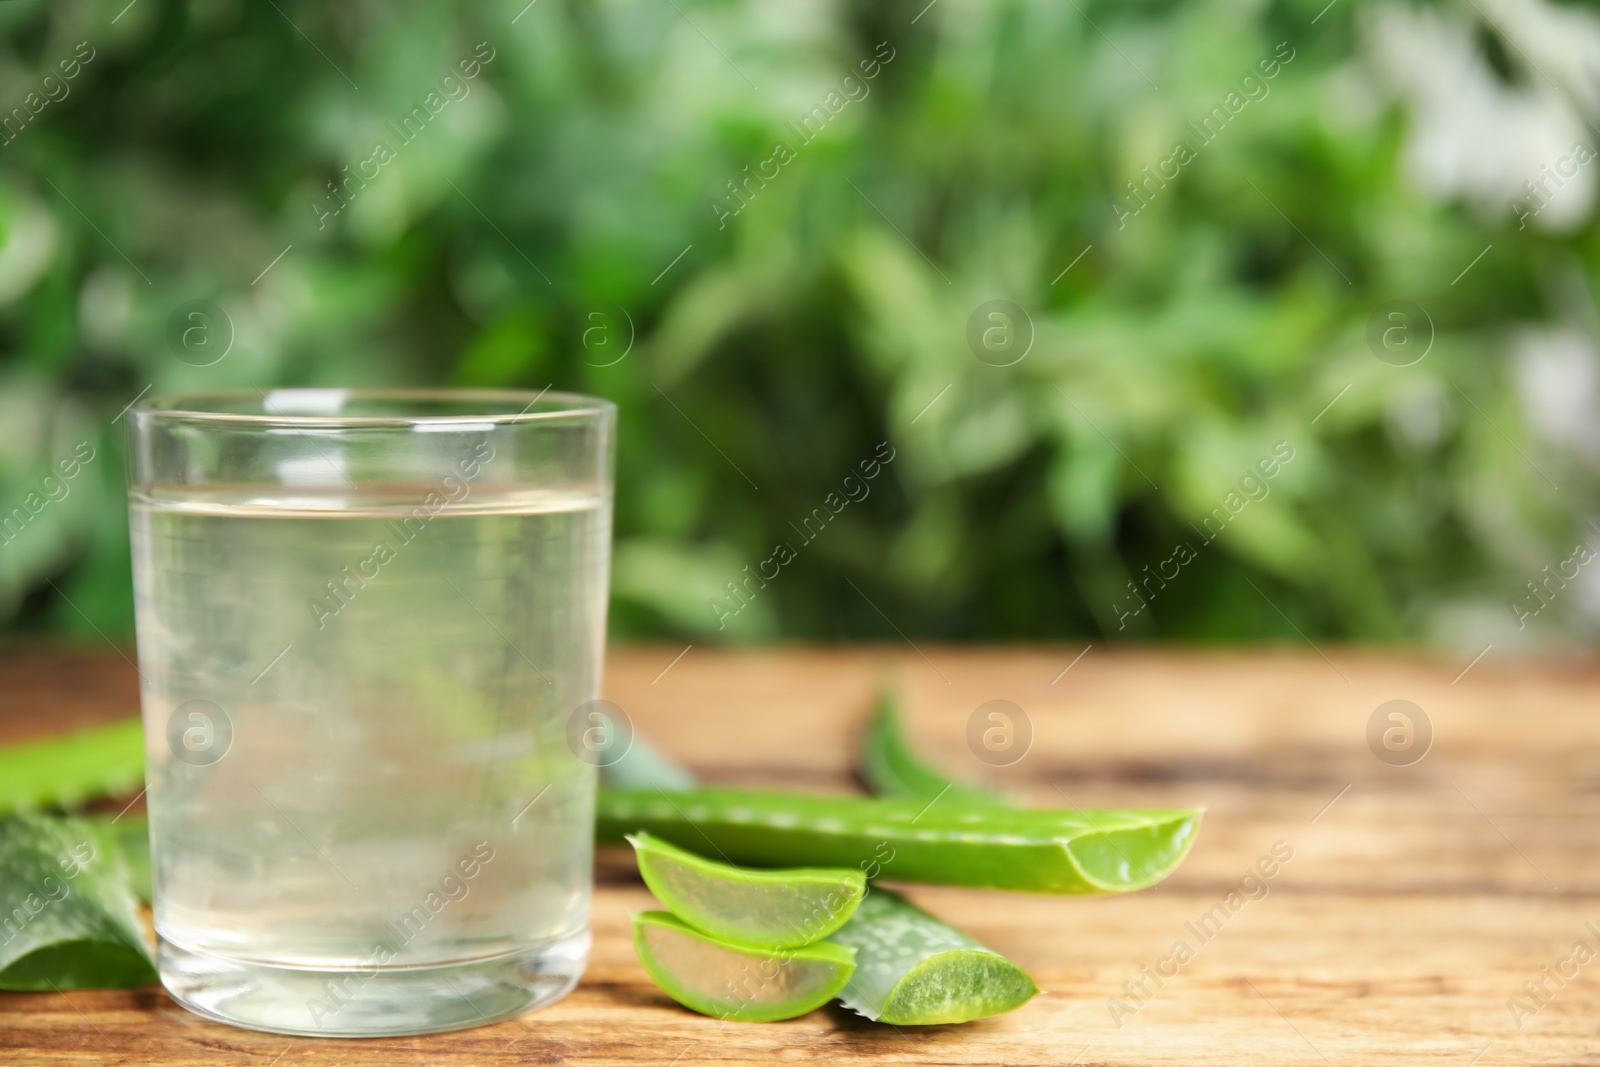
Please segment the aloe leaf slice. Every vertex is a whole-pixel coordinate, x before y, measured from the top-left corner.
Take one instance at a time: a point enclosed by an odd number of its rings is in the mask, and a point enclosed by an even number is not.
[[[778,870],[745,868],[716,862],[679,848],[643,831],[626,838],[634,847],[641,876],[654,894],[677,917],[702,932],[726,942],[757,950],[773,950],[808,944],[826,937],[845,923],[865,894],[866,880],[861,869],[795,868]]]
[[[73,808],[95,797],[134,792],[142,783],[144,764],[142,726],[137,717],[64,735],[0,748],[0,816],[47,807]]]
[[[682,793],[601,789],[597,801],[597,839],[620,842],[626,834],[644,830],[683,848],[713,848],[730,862],[773,867],[796,865],[856,868],[873,878],[1066,894],[1117,893],[1151,886],[1170,874],[1192,846],[1202,809],[1103,810],[1014,809],[859,797],[833,797],[736,790],[698,790]]]
[[[1000,794],[980,786],[960,782],[948,776],[923,759],[906,738],[899,714],[899,698],[893,690],[886,688],[880,692],[876,709],[863,734],[858,756],[858,772],[873,793],[881,796],[948,800],[970,805],[1005,805],[1010,802]]]
[[[739,1021],[775,1021],[803,1015],[827,1003],[841,992],[854,970],[854,949],[827,941],[773,952],[753,950],[706,935],[665,911],[648,911],[633,917],[635,952],[652,980],[677,1002],[701,1014]]]
[[[1025,970],[892,892],[875,886],[849,921],[829,939],[856,951],[856,968],[841,997],[844,1005],[869,1019],[899,1025],[959,1023],[1015,1010],[1039,992]]]
[[[24,815],[0,822],[0,989],[41,991],[55,989],[132,987],[155,981],[157,976],[141,932],[122,857],[106,828],[86,819]]]

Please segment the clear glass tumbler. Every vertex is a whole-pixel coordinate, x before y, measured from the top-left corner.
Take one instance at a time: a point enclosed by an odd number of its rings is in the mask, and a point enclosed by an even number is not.
[[[401,1035],[481,1025],[555,1000],[576,984],[588,956],[595,759],[572,735],[590,726],[585,705],[599,697],[607,603],[615,407],[574,394],[307,390],[148,399],[128,415],[131,526],[160,976],[173,997],[197,1013],[252,1029],[320,1036]]]

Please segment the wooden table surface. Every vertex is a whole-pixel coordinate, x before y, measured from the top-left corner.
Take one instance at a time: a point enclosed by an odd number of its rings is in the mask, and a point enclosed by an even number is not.
[[[511,1022],[446,1035],[365,1041],[294,1039],[219,1026],[183,1011],[159,989],[0,995],[0,1064],[633,1064],[776,1063],[1480,1065],[1600,1063],[1600,958],[1579,967],[1574,945],[1600,952],[1600,671],[1593,662],[1505,662],[1490,654],[1457,679],[1464,663],[1364,652],[1090,651],[1062,674],[1082,648],[900,648],[689,652],[662,674],[679,648],[625,648],[612,653],[605,690],[656,742],[712,782],[849,790],[852,744],[876,681],[891,669],[904,679],[911,730],[946,766],[1020,791],[1042,806],[1208,806],[1197,844],[1181,869],[1159,888],[1112,898],[1061,898],[939,888],[914,888],[918,901],[1029,969],[1046,993],[1013,1014],[961,1026],[894,1030],[830,1008],[781,1024],[726,1024],[681,1010],[648,982],[628,942],[628,914],[652,905],[624,857],[602,855],[594,913],[595,949],[584,982],[561,1003]],[[125,714],[137,698],[132,669],[114,655],[11,652],[0,660],[0,740],[29,736]],[[1026,758],[991,772],[965,748],[967,718],[987,699],[1012,700],[1028,713],[1036,736]],[[1436,739],[1420,762],[1401,768],[1379,761],[1366,741],[1369,716],[1389,699],[1412,700],[1430,720]],[[1227,897],[1275,845],[1293,857],[1249,897]],[[1136,1001],[1124,986],[1162,968],[1180,940],[1195,956]],[[1209,913],[1225,915],[1202,941],[1194,927]]]

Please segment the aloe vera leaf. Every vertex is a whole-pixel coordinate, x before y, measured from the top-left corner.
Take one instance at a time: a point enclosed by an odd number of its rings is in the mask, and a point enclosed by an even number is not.
[[[131,987],[153,982],[157,976],[141,932],[124,862],[107,828],[89,819],[24,815],[0,822],[0,989],[41,991],[50,989]]]
[[[892,892],[875,886],[848,922],[829,939],[856,950],[856,968],[840,999],[845,1006],[872,1020],[901,1025],[959,1023],[1015,1010],[1039,992],[1037,987],[1025,970]]]
[[[129,886],[138,900],[148,903],[152,900],[152,876],[147,817],[141,814],[124,814],[106,823],[109,831],[122,855],[127,871]]]
[[[634,730],[628,751],[617,762],[601,766],[601,781],[610,786],[633,789],[654,788],[675,792],[694,789],[698,782],[694,775],[662,752],[643,735]]]
[[[861,868],[872,879],[884,868],[893,879],[1059,893],[1119,892],[1150,886],[1170,874],[1191,847],[1202,809],[1084,811],[981,809],[937,798],[929,802],[713,790],[673,792],[601,788],[598,795],[596,831],[600,840],[621,842],[625,834],[642,828],[682,847],[704,850],[709,843],[732,862],[771,866],[837,866]],[[74,745],[72,737],[0,750],[0,811],[8,811],[5,797],[37,792],[13,786],[33,773],[19,754],[42,749],[65,776],[84,783],[83,798],[108,789],[115,768],[142,755],[135,719],[118,731],[107,728],[95,744]]]
[[[144,763],[142,728],[138,717],[103,726],[95,727],[64,735],[0,748],[0,816],[45,807],[73,808],[95,797],[134,792],[142,783]]]
[[[863,734],[858,756],[858,772],[873,793],[882,796],[922,799],[926,802],[939,798],[969,805],[989,804],[1005,805],[1010,802],[1002,795],[981,786],[960,782],[948,776],[924,760],[914,749],[905,735],[899,713],[899,699],[894,691],[886,688],[880,692],[877,706]]]
[[[778,951],[753,950],[708,936],[665,911],[648,911],[633,917],[635,951],[652,980],[676,1001],[704,1015],[750,1022],[776,1021],[803,1015],[827,1003],[841,992],[854,969],[854,949],[827,941]]]
[[[1202,809],[1102,810],[1015,809],[858,797],[835,797],[732,790],[698,790],[679,794],[601,789],[597,801],[597,839],[620,842],[626,834],[644,830],[686,849],[712,851],[733,863],[768,866],[854,867],[872,878],[1068,894],[1120,892],[1147,887],[1169,875],[1191,848]]]
[[[723,941],[757,950],[773,950],[798,946],[821,940],[844,924],[866,893],[866,878],[861,870],[853,868],[795,868],[778,870],[746,868],[720,863],[674,846],[642,831],[627,838],[634,848],[640,872],[648,887],[670,912],[698,930]]]

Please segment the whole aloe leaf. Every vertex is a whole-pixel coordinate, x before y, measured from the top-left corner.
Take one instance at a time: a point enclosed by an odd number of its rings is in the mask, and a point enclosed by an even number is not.
[[[600,789],[597,804],[597,839],[621,842],[625,835],[642,829],[676,845],[729,862],[762,866],[856,867],[872,878],[1070,894],[1122,892],[1147,887],[1167,876],[1189,852],[1202,814],[1201,808],[1097,811],[976,807],[937,800],[928,802],[730,790],[698,790],[681,793]]]
[[[901,1025],[958,1023],[1015,1010],[1039,992],[1037,986],[1022,968],[890,891],[874,886],[849,920],[828,939],[855,950],[856,967],[840,998],[845,1006],[872,1020]]]
[[[597,804],[597,838],[620,843],[626,834],[642,828],[682,847],[702,852],[711,844],[724,860],[768,866],[854,866],[875,878],[884,869],[895,879],[1061,893],[1119,892],[1146,887],[1169,875],[1190,849],[1202,812],[1199,808],[1102,811],[1020,810],[952,801],[947,793],[927,801],[837,797],[727,790],[600,789]],[[0,813],[48,796],[85,798],[136,784],[136,777],[124,782],[133,760],[143,760],[137,719],[92,733],[0,750]],[[56,767],[75,783],[68,789],[42,787],[30,760]]]
[[[27,815],[0,821],[0,989],[44,991],[54,989],[132,987],[155,981],[156,973],[139,926],[135,903],[122,857],[106,827],[91,820]]]

